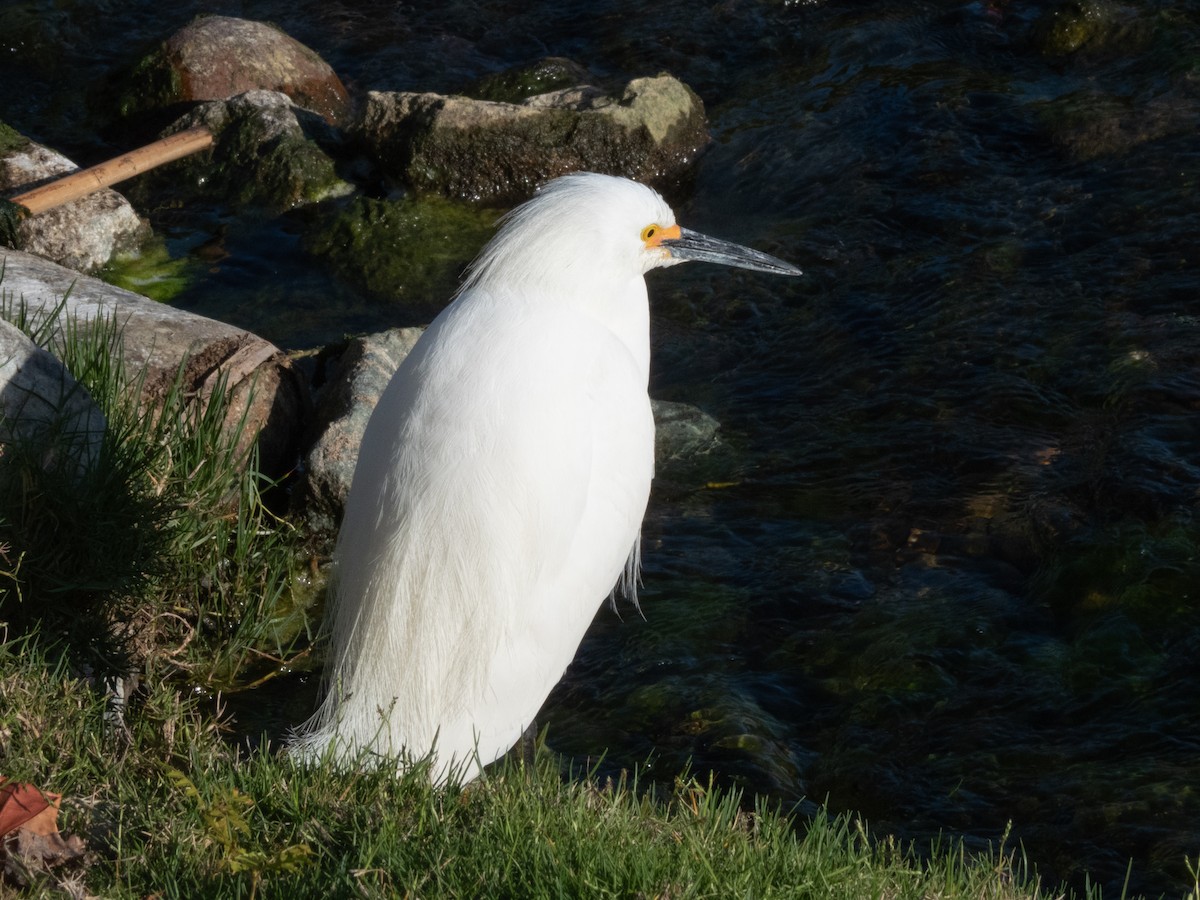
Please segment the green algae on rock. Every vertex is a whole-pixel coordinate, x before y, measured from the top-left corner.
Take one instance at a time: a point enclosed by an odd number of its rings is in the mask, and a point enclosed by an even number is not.
[[[395,201],[356,197],[335,215],[316,224],[305,239],[306,250],[327,260],[339,277],[351,281],[376,296],[415,306],[414,311],[424,315],[445,305],[456,288],[461,273],[491,233],[497,212],[433,197]]]
[[[30,143],[29,139],[2,121],[0,121],[0,155],[5,155],[11,152],[17,151],[22,149]]]
[[[219,194],[236,206],[261,206],[278,212],[350,193],[352,189],[337,173],[333,160],[313,138],[313,134],[334,140],[325,124],[315,115],[295,105],[285,94],[257,89],[227,100],[204,103],[172,125],[171,132],[202,124],[214,133],[216,140],[213,148],[144,176],[142,189],[183,195],[195,194],[210,199]]]
[[[521,66],[484,77],[467,94],[481,100],[517,104],[531,97],[592,82],[592,76],[585,68],[572,60],[561,57],[548,57],[527,66]]]
[[[169,303],[186,289],[196,274],[195,262],[190,258],[173,258],[162,238],[155,236],[148,241],[137,254],[123,254],[116,257],[97,274],[108,283],[163,303]]]

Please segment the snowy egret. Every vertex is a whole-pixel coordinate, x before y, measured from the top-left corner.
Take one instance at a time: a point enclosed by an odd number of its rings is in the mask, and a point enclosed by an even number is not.
[[[330,751],[341,762],[368,757],[398,765],[434,753],[433,778],[443,780],[452,769],[468,780],[517,742],[570,662],[599,605],[619,586],[631,594],[637,579],[640,529],[653,476],[654,426],[647,390],[650,357],[648,304],[644,272],[692,259],[781,274],[800,275],[800,269],[760,252],[681,229],[668,205],[650,188],[622,178],[582,173],[558,178],[504,218],[501,229],[476,260],[452,303],[437,317],[403,362],[378,402],[365,431],[336,549],[327,620],[330,634],[327,694],[319,710],[293,739],[292,753],[308,760]]]

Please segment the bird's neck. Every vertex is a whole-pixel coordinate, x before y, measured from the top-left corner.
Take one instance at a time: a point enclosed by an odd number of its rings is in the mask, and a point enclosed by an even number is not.
[[[591,281],[581,280],[557,293],[555,302],[567,302],[574,309],[614,335],[629,351],[642,374],[648,379],[650,357],[648,296],[644,278],[639,275],[622,281],[608,280]]]

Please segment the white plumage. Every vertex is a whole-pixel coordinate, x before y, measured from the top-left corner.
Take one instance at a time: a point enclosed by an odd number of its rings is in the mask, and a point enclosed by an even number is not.
[[[649,315],[644,272],[695,257],[793,275],[800,271],[771,257],[678,229],[672,211],[653,190],[631,181],[591,173],[558,178],[504,219],[501,230],[477,258],[455,300],[437,317],[404,361],[380,399],[365,432],[339,538],[327,620],[331,639],[326,700],[293,741],[291,752],[309,760],[329,751],[341,762],[362,759],[363,750],[402,764],[434,752],[433,776],[441,781],[452,769],[468,779],[516,743],[571,660],[596,610],[626,571],[630,584],[636,575],[638,537],[653,474],[654,426],[648,397]]]

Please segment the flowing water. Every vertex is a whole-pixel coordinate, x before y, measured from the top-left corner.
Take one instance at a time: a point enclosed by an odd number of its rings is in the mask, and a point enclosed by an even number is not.
[[[698,404],[723,422],[723,446],[707,457],[663,469],[644,530],[644,617],[604,609],[542,717],[552,747],[583,762],[607,750],[602,770],[645,764],[668,780],[685,765],[805,811],[815,802],[862,812],[873,829],[922,842],[942,832],[984,848],[1008,825],[1048,881],[1093,879],[1116,897],[1132,860],[1131,888],[1179,897],[1187,885],[1184,856],[1200,856],[1200,422],[1199,3],[1189,2],[726,2],[701,4],[446,2],[433,11],[378,1],[175,3],[46,0],[0,6],[1,119],[83,159],[102,158],[115,131],[87,87],[201,10],[271,20],[322,54],[354,89],[452,91],[485,74],[547,55],[567,55],[602,75],[633,76],[668,70],[694,87],[708,106],[713,142],[676,210],[686,225],[797,261],[807,276],[793,281],[696,265],[652,274],[656,396]],[[209,273],[178,302],[254,329],[285,347],[307,346],[405,318],[393,305],[360,297],[304,257],[290,221],[255,221],[220,211],[156,222],[182,254],[220,244]]]

